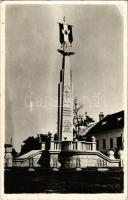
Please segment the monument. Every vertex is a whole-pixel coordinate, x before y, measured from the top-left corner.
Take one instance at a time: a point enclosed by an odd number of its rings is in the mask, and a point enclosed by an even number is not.
[[[69,168],[73,168],[77,170],[77,171],[88,167],[118,167],[123,166],[123,155],[120,151],[120,159],[115,159],[113,152],[109,152],[109,156],[105,155],[96,149],[96,138],[92,135],[92,141],[89,142],[85,141],[81,141],[73,138],[73,102],[72,79],[70,65],[70,57],[75,53],[70,51],[72,44],[73,40],[72,29],[72,25],[66,24],[64,17],[64,23],[59,23],[59,28],[61,48],[57,51],[62,55],[62,64],[60,72],[60,80],[58,86],[58,125],[57,129],[58,137],[58,141],[52,135],[49,142],[42,142],[41,150],[37,150],[37,152],[30,152],[28,157],[28,154],[17,158],[13,163],[14,166],[31,167],[31,159],[35,159],[34,166],[37,168],[38,164],[45,168],[47,167],[57,171],[61,168],[62,169]],[[39,159],[37,162],[37,157]],[[30,157],[30,153],[32,154]],[[8,164],[11,165],[11,163]]]
[[[60,81],[58,85],[58,128],[58,137],[59,141],[73,141],[73,108],[72,89],[72,75],[70,67],[70,56],[74,54],[73,52],[68,51],[68,49],[72,47],[73,38],[72,31],[72,25],[69,25],[65,23],[65,18],[64,16],[64,21],[63,23],[59,23],[60,41],[61,47],[62,48],[57,51],[62,55],[62,67],[60,71]]]

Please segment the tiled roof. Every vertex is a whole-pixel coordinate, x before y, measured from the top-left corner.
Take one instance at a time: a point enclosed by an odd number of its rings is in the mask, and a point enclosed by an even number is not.
[[[106,116],[100,121],[94,124],[94,126],[90,127],[91,128],[87,130],[87,134],[92,134],[108,130],[123,128],[124,126],[124,111],[122,111],[112,114],[110,114]]]

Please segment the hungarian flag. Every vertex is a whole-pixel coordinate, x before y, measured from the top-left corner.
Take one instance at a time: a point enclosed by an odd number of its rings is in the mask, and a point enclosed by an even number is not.
[[[73,42],[72,27],[71,25],[63,24],[59,23],[60,37],[60,43],[63,44],[64,42],[68,42],[72,43]]]

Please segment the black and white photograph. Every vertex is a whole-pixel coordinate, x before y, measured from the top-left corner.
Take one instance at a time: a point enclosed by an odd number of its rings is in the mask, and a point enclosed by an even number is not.
[[[2,82],[1,95],[3,95],[2,102],[2,130],[3,168],[3,194],[21,194],[86,194],[104,194],[121,195],[125,194],[125,163],[126,138],[125,115],[127,111],[125,91],[126,87],[126,37],[126,2],[68,2],[24,2],[3,2],[1,11],[3,12],[1,20],[3,41],[2,44],[2,55],[1,76]]]

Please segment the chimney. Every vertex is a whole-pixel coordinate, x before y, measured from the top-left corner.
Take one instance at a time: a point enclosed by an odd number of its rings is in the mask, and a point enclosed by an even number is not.
[[[99,117],[99,121],[101,121],[104,117],[104,116],[103,112],[100,112]]]

